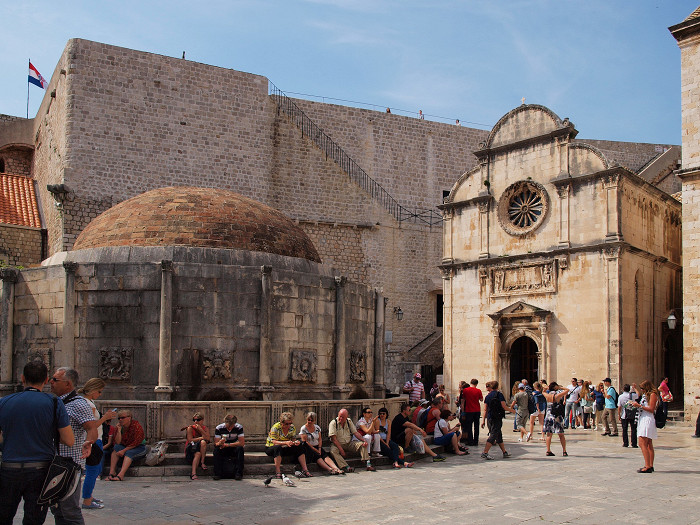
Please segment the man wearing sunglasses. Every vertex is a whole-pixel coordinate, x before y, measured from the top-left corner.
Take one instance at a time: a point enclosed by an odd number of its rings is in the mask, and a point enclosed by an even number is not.
[[[90,455],[92,443],[97,440],[97,424],[91,407],[86,399],[78,395],[75,390],[79,380],[78,372],[72,368],[62,367],[57,369],[51,378],[51,391],[63,401],[70,420],[70,424],[75,436],[75,442],[73,446],[59,445],[59,455],[73,459],[85,470],[85,458]],[[81,508],[81,481],[77,486],[75,492],[56,506],[50,508],[57,524],[84,524]]]

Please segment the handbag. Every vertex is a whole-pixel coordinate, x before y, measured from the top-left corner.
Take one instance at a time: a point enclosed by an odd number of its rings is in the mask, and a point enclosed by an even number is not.
[[[103,450],[95,443],[93,443],[91,449],[91,453],[86,459],[86,464],[89,466],[96,466],[100,464],[104,455]]]
[[[51,506],[55,505],[71,496],[77,488],[81,478],[82,472],[82,467],[70,458],[59,455],[58,450],[59,437],[58,433],[56,413],[57,409],[57,398],[54,398],[54,426],[55,434],[54,441],[56,453],[48,469],[47,475],[36,503],[41,506],[47,505]]]

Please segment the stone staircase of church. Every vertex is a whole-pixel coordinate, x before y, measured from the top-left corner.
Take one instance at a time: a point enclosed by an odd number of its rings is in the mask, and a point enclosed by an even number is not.
[[[135,461],[127,472],[126,477],[189,477],[191,470],[191,465],[186,462],[182,443],[171,443],[162,463],[156,466],[147,466],[142,459]],[[246,443],[245,450],[245,467],[244,477],[266,477],[275,474],[273,459],[264,453],[264,444]],[[213,467],[212,446],[210,443],[205,463],[209,469],[205,471],[198,467],[197,474],[200,478],[213,476]],[[284,457],[281,471],[291,476],[298,467],[293,459]],[[390,459],[383,456],[372,459],[372,465],[376,467],[384,467],[392,465]],[[365,463],[359,458],[348,459],[348,464],[355,468],[357,472],[364,471]],[[405,457],[405,461],[414,461],[427,457],[427,454],[409,453]],[[308,465],[310,473],[320,476],[325,475],[316,464]],[[440,446],[430,445],[432,450],[438,453],[444,452],[444,447]],[[107,464],[102,474],[107,475],[109,471]],[[427,442],[432,443],[432,438],[428,438]]]
[[[306,136],[319,148],[325,153],[326,158],[331,158],[349,177],[353,181],[400,222],[409,221],[416,224],[431,227],[441,225],[442,221],[442,216],[437,210],[417,208],[410,209],[400,204],[378,183],[373,179],[335,142],[317,125],[283,92],[268,80],[269,84],[269,93],[276,104],[279,112],[283,113],[302,131],[302,136]]]

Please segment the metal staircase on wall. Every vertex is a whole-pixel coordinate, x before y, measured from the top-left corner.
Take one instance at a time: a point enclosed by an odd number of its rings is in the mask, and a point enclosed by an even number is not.
[[[409,221],[418,224],[432,227],[442,223],[442,215],[435,210],[418,208],[410,209],[400,204],[378,183],[373,179],[335,142],[300,109],[296,104],[272,83],[268,79],[269,85],[269,94],[275,102],[279,112],[286,114],[290,119],[301,131],[303,136],[305,135],[330,158],[358,185],[400,222]]]

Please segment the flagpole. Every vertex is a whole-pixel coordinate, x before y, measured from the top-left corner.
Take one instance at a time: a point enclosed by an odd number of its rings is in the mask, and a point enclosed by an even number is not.
[[[26,117],[28,120],[29,99],[29,82],[27,79],[27,117]],[[29,59],[29,65],[31,64],[31,59]],[[29,66],[28,68],[29,71]]]

